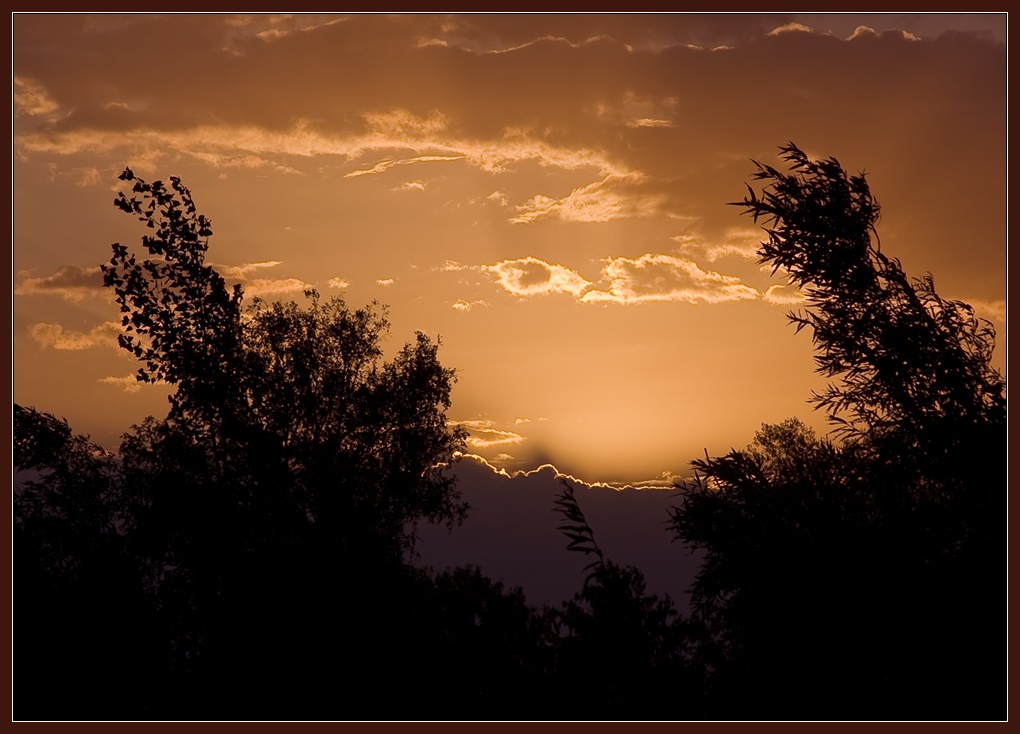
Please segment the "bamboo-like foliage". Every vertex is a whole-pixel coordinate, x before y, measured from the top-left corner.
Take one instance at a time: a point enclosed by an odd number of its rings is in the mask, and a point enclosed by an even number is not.
[[[593,557],[584,570],[589,572],[585,578],[585,587],[605,569],[605,560],[602,552],[594,538],[593,530],[588,524],[574,494],[574,488],[563,480],[564,489],[554,501],[555,507],[553,511],[560,512],[567,522],[557,528],[565,534],[570,540],[566,550],[584,553],[586,557]]]

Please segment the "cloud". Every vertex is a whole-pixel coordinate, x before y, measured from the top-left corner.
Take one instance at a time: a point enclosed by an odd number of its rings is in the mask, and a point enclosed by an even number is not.
[[[329,287],[342,290],[349,287],[350,283],[345,279],[337,277],[329,279],[328,283]]]
[[[848,41],[852,41],[862,37],[877,37],[877,33],[873,28],[863,25],[859,25],[847,39]]]
[[[762,294],[736,277],[702,269],[695,261],[682,257],[663,254],[647,254],[635,259],[621,257],[604,259],[599,282],[593,283],[575,271],[562,265],[553,264],[531,256],[497,263],[493,265],[467,266],[448,260],[441,269],[446,271],[479,270],[495,277],[498,284],[509,293],[521,298],[559,293],[569,294],[583,303],[618,303],[622,304],[671,301],[693,303],[718,303],[737,300],[760,299]],[[599,289],[596,285],[608,282],[608,288]],[[459,310],[468,310],[463,306],[455,306]]]
[[[398,191],[424,191],[426,187],[425,183],[419,180],[402,183],[399,187],[396,187],[391,190]]]
[[[529,256],[524,258],[503,261],[492,265],[478,267],[478,269],[496,277],[498,284],[508,292],[519,297],[564,293],[578,297],[593,284],[576,272],[561,265],[551,264],[537,258]]]
[[[311,283],[293,277],[275,278],[250,278],[252,274],[265,269],[279,267],[283,262],[274,260],[239,264],[239,265],[211,264],[223,277],[241,282],[245,295],[252,297],[261,297],[278,295],[290,293],[301,293],[314,287]]]
[[[795,22],[791,22],[775,28],[769,32],[768,36],[778,36],[785,33],[796,32],[814,33],[812,28],[803,24]]]
[[[533,422],[533,419],[519,417],[515,419],[515,425],[525,424]],[[542,417],[535,419],[539,422],[544,422],[548,421],[548,418],[544,417]]]
[[[498,190],[493,192],[486,197],[486,201],[491,201],[503,208],[505,208],[509,205],[507,197],[503,191]]]
[[[638,258],[608,258],[602,270],[602,281],[609,280],[609,290],[590,290],[579,299],[585,303],[619,303],[623,304],[672,301],[692,303],[712,303],[759,298],[761,294],[755,289],[742,283],[739,278],[701,269],[694,261],[677,256],[645,254]]]
[[[730,228],[724,232],[723,241],[717,244],[708,243],[693,235],[688,234],[676,235],[669,238],[679,244],[679,250],[684,253],[696,252],[700,258],[712,263],[724,257],[736,256],[742,259],[755,261],[759,259],[758,251],[760,248],[761,230]]]
[[[465,301],[467,300],[457,300],[452,304],[452,308],[461,312],[467,312],[471,310],[476,306],[489,307],[490,304],[483,300]]]
[[[127,392],[136,393],[140,391],[144,383],[136,379],[135,375],[121,376],[123,377],[111,376],[100,378],[96,381],[106,384],[117,386]]]
[[[104,292],[102,272],[99,267],[85,267],[70,265],[59,268],[53,275],[33,278],[27,277],[14,287],[15,295],[56,295],[69,301],[78,302],[87,296],[100,294]]]
[[[673,122],[670,120],[651,118],[641,118],[628,122],[628,126],[640,128],[666,128],[673,127]]]
[[[964,301],[973,308],[977,316],[994,322],[1005,323],[1007,316],[1007,300],[1001,299],[992,301],[977,299],[968,299]]]
[[[118,348],[117,336],[122,333],[120,325],[116,322],[105,322],[86,332],[69,330],[56,323],[37,323],[29,325],[28,330],[29,336],[43,348],[51,348],[63,351],[78,351],[85,350],[98,345]]]
[[[390,287],[395,283],[395,279],[391,278],[386,278],[382,279],[376,279],[376,284],[382,287]]]
[[[609,482],[599,481],[589,482],[567,473],[562,472],[552,464],[546,463],[529,470],[516,470],[511,472],[504,468],[495,466],[491,461],[477,454],[465,453],[459,453],[456,459],[476,462],[489,469],[494,473],[507,479],[521,479],[531,477],[543,473],[548,473],[558,480],[565,480],[576,485],[587,487],[591,489],[599,488],[617,491],[632,490],[673,490],[682,477],[667,471],[663,472],[653,479],[630,482]]]
[[[525,437],[511,431],[496,429],[494,421],[477,419],[464,421],[450,421],[450,425],[468,429],[469,435],[466,441],[468,445],[476,449],[487,449],[493,447],[520,443],[526,441]]]
[[[311,284],[296,278],[264,279],[249,280],[243,284],[244,291],[246,295],[257,297],[290,293],[301,293],[314,287]]]
[[[673,127],[673,119],[678,107],[678,99],[672,96],[662,97],[637,93],[629,89],[613,103],[601,102],[595,106],[595,115],[602,123],[633,128],[666,128]]]
[[[59,110],[59,105],[49,94],[44,86],[35,81],[15,76],[13,82],[13,103],[15,116],[41,117],[50,118]]]
[[[609,180],[596,182],[598,192],[640,174],[592,148],[554,145],[523,129],[505,129],[501,137],[483,138],[450,135],[434,118],[420,118],[399,110],[389,113],[365,116],[366,129],[360,132],[330,130],[301,119],[286,128],[268,128],[252,124],[201,125],[168,129],[138,125],[115,131],[81,126],[61,131],[51,129],[28,132],[15,136],[15,145],[20,151],[68,156],[82,153],[126,155],[137,169],[139,161],[150,163],[171,153],[189,156],[216,168],[272,166],[278,170],[296,174],[294,167],[273,161],[284,156],[308,159],[323,156],[338,156],[353,161],[373,152],[408,150],[416,154],[405,158],[388,157],[370,166],[345,173],[345,179],[381,174],[397,166],[425,163],[461,161],[488,173],[504,173],[514,164],[533,160],[541,166],[570,171],[591,167]],[[559,208],[568,213],[572,208],[568,202]],[[585,192],[574,192],[575,199]]]
[[[513,223],[532,223],[547,217],[568,222],[603,222],[626,217],[642,217],[651,216],[660,212],[667,200],[666,195],[639,191],[634,185],[645,178],[636,172],[623,175],[610,175],[600,180],[574,189],[565,197],[557,199],[542,195],[536,195],[523,204],[516,207],[518,214],[509,220]]]
[[[409,158],[393,160],[385,160],[378,163],[372,167],[367,169],[360,169],[345,174],[344,178],[353,178],[361,176],[380,174],[385,172],[397,166],[436,162],[448,162],[464,160],[465,156],[461,155],[451,156],[428,155]]]
[[[774,305],[796,305],[806,302],[805,296],[793,285],[772,285],[767,289],[762,298],[767,303]],[[793,289],[788,291],[784,289]]]
[[[76,183],[77,186],[82,187],[97,185],[103,182],[103,178],[98,168],[94,167],[87,167],[80,170],[80,175]]]
[[[282,261],[273,261],[246,263],[234,266],[228,265],[210,263],[224,278],[235,278],[241,280],[246,280],[251,273],[262,269],[276,267],[282,264]]]

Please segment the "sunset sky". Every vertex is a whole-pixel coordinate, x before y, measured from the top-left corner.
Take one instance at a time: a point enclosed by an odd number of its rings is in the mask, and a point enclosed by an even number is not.
[[[777,165],[777,147],[791,140],[814,157],[835,156],[851,173],[864,169],[884,212],[879,227],[883,251],[899,258],[910,276],[932,272],[940,295],[972,303],[999,331],[995,363],[1004,372],[1006,315],[1006,15],[1002,14],[432,15],[15,15],[13,19],[13,289],[14,401],[56,414],[111,450],[133,422],[166,412],[166,387],[135,384],[133,359],[116,349],[118,311],[98,272],[116,241],[139,251],[143,226],[111,205],[125,165],[147,180],[180,176],[214,226],[207,258],[250,296],[299,300],[308,286],[358,307],[375,299],[390,306],[390,355],[419,330],[443,341],[439,358],[459,375],[448,416],[471,430],[471,452],[508,474],[549,464],[586,482],[667,483],[697,457],[748,444],[759,425],[797,415],[823,432],[826,422],[806,401],[823,382],[813,373],[811,336],[795,333],[785,317],[800,295],[755,262],[761,231],[730,202],[742,198],[756,159]]]

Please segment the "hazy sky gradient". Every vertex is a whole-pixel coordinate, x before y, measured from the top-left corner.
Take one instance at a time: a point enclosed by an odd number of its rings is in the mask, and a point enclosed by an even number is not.
[[[138,249],[143,227],[111,206],[124,165],[149,180],[180,176],[214,226],[208,258],[250,296],[299,299],[307,286],[359,306],[374,299],[390,305],[392,353],[418,329],[442,340],[441,361],[459,371],[450,418],[470,428],[473,451],[509,473],[549,464],[587,481],[647,481],[684,473],[691,458],[746,444],[760,424],[796,415],[825,428],[806,401],[822,382],[814,375],[809,335],[796,335],[784,317],[800,296],[756,264],[753,253],[761,232],[729,202],[741,198],[755,158],[775,165],[776,147],[791,140],[814,156],[835,156],[851,171],[865,170],[882,207],[881,246],[915,276],[931,270],[941,295],[971,302],[1000,332],[996,364],[1004,368],[1006,274],[1006,14],[758,15],[745,14],[436,16],[20,15],[13,20],[14,194],[14,400],[58,415],[112,449],[132,423],[166,410],[166,388],[136,385],[132,360],[116,349],[118,313],[97,272],[113,241]]]

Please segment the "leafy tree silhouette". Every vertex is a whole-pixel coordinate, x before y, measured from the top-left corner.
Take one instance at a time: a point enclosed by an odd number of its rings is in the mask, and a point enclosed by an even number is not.
[[[146,224],[142,256],[117,243],[103,272],[123,315],[120,345],[139,359],[138,380],[174,385],[166,419],[149,418],[126,435],[114,461],[53,418],[15,407],[21,468],[46,464],[48,473],[18,498],[19,549],[47,548],[47,569],[33,576],[19,571],[18,580],[54,578],[64,557],[86,565],[90,544],[109,535],[135,571],[122,585],[145,593],[153,627],[167,644],[162,665],[169,677],[162,684],[172,718],[315,716],[312,701],[363,712],[384,704],[385,683],[401,656],[396,611],[417,582],[405,559],[413,552],[418,522],[459,523],[467,509],[447,469],[464,445],[464,432],[446,422],[454,373],[438,362],[438,346],[421,333],[387,362],[379,344],[389,325],[378,304],[351,311],[338,297],[325,302],[310,290],[306,309],[292,303],[243,302],[242,288],[228,289],[222,276],[204,260],[212,228],[178,178],[147,183],[126,169],[120,179],[133,184],[131,197],[120,193],[114,204]],[[361,670],[337,695],[338,676],[321,676],[342,661]]]
[[[587,573],[581,590],[557,610],[548,610],[554,636],[555,664],[554,687],[557,693],[553,716],[560,718],[615,719],[626,718],[669,718],[675,714],[677,696],[686,699],[685,712],[692,710],[700,687],[686,656],[686,622],[680,618],[670,598],[647,593],[643,574],[633,566],[622,567],[605,558],[574,494],[574,488],[564,481],[564,490],[556,497],[554,510],[562,514],[567,523],[558,527],[569,539],[568,550],[579,552],[592,559],[584,568]]]
[[[807,295],[806,310],[789,315],[798,330],[809,327],[816,347],[818,372],[838,380],[812,399],[835,423],[837,444],[817,439],[797,420],[763,428],[748,449],[693,462],[697,478],[681,487],[683,501],[672,513],[674,531],[689,547],[704,549],[704,563],[692,589],[696,620],[707,630],[699,652],[719,700],[737,695],[748,717],[869,718],[995,718],[1004,710],[1005,382],[990,364],[995,331],[967,305],[938,297],[930,275],[910,282],[897,261],[882,254],[875,229],[880,211],[863,174],[848,175],[834,158],[814,162],[791,143],[780,150],[792,173],[758,163],[754,178],[767,184],[737,204],[763,223],[768,237],[759,250],[760,261],[786,273]]]
[[[19,719],[77,719],[100,710],[108,711],[116,699],[119,715],[143,719],[151,714],[146,705],[150,686],[159,686],[167,657],[138,565],[126,541],[130,517],[116,478],[117,466],[113,456],[83,436],[74,435],[66,422],[15,403],[13,417],[15,482],[12,505],[13,535],[13,715]]]

